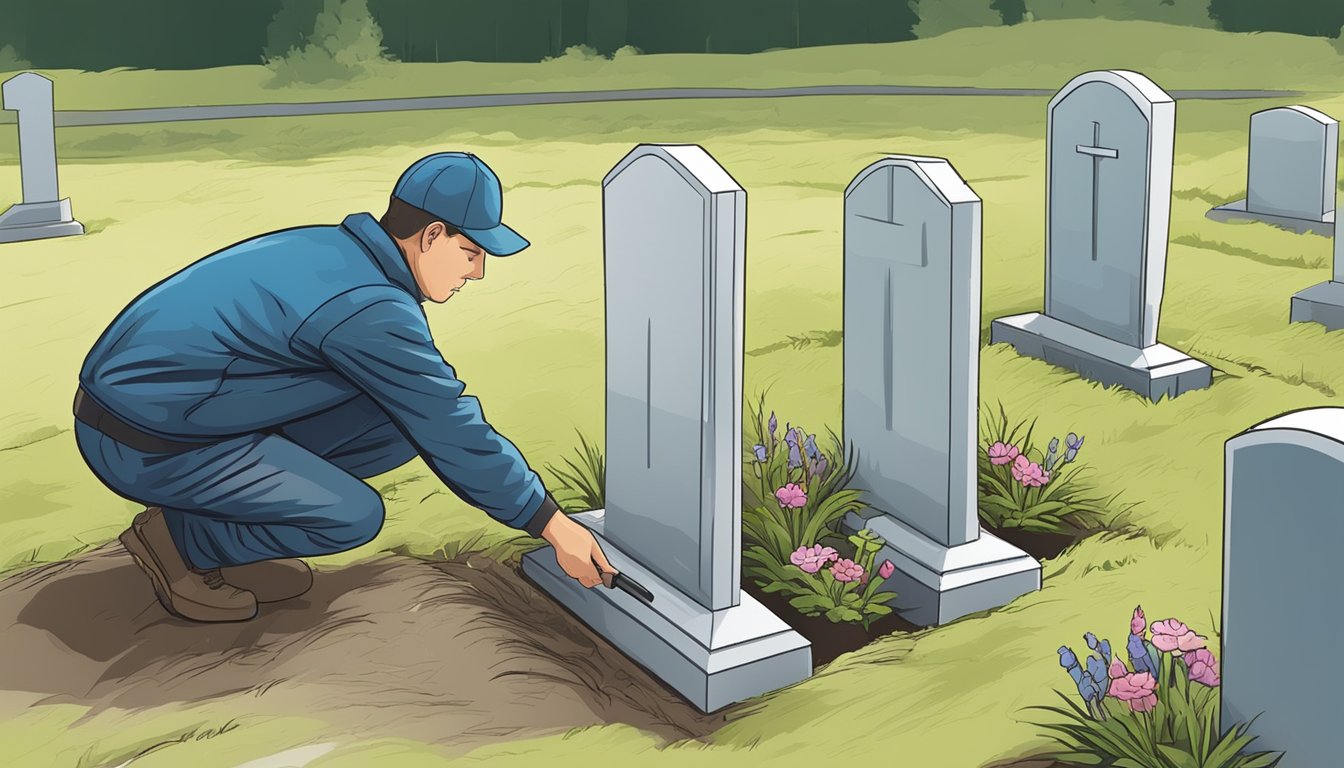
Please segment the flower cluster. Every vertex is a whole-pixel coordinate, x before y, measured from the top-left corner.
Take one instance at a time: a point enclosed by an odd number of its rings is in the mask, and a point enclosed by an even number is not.
[[[791,474],[795,469],[800,471],[798,482],[802,483],[817,478],[824,480],[828,477],[832,469],[829,458],[818,449],[815,434],[806,434],[802,428],[786,423],[784,438],[784,446],[787,450],[787,469]],[[776,414],[772,411],[768,420],[767,431],[761,442],[754,445],[752,450],[755,463],[760,465],[767,464],[774,449],[779,441],[776,435],[778,424]],[[760,472],[759,466],[754,471]]]
[[[891,614],[891,608],[887,604],[897,596],[890,592],[878,592],[879,587],[895,573],[895,565],[888,559],[875,567],[876,554],[884,544],[883,539],[867,528],[848,538],[856,550],[853,558],[844,558],[836,549],[818,543],[799,547],[788,556],[788,564],[772,562],[768,553],[757,546],[744,553],[744,558],[754,564],[753,569],[767,575],[769,579],[765,586],[766,592],[781,592],[791,595],[790,604],[806,615],[824,615],[833,622],[862,622],[866,629],[874,619]]]
[[[1050,482],[1052,474],[1065,465],[1074,461],[1083,443],[1083,438],[1071,432],[1065,437],[1065,450],[1063,454],[1059,453],[1060,442],[1058,438],[1052,438],[1045,456],[1041,462],[1032,461],[1020,447],[1014,444],[997,441],[988,446],[986,450],[990,463],[996,466],[1009,466],[1013,478],[1025,488],[1042,487]]]
[[[1152,712],[1158,704],[1167,670],[1174,675],[1181,666],[1187,680],[1209,687],[1217,687],[1220,683],[1218,662],[1206,645],[1206,639],[1175,618],[1155,622],[1149,627],[1140,605],[1132,614],[1126,650],[1129,666],[1112,654],[1109,640],[1099,640],[1091,633],[1085,633],[1084,640],[1093,652],[1082,664],[1070,648],[1062,645],[1058,650],[1060,664],[1071,676],[1090,713],[1099,720],[1107,718],[1102,699],[1108,696],[1125,703],[1131,712]]]

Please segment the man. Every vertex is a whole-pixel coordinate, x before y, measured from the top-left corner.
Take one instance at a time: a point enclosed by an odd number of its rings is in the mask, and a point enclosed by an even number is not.
[[[601,582],[598,570],[613,571],[590,532],[564,515],[516,448],[488,424],[478,403],[439,354],[420,304],[445,302],[470,281],[484,278],[486,258],[514,255],[529,243],[501,221],[502,191],[497,175],[472,154],[449,152],[422,157],[400,176],[381,221],[366,213],[350,215],[338,226],[311,226],[273,232],[220,250],[155,285],[126,307],[96,343],[83,365],[75,406],[77,444],[89,468],[114,492],[148,506],[120,537],[168,612],[203,623],[255,617],[260,603],[290,599],[310,588],[312,573],[300,558],[344,551],[373,540],[382,527],[384,508],[379,494],[360,480],[391,470],[419,454],[451,491],[502,523],[551,542],[563,570],[589,588]]]

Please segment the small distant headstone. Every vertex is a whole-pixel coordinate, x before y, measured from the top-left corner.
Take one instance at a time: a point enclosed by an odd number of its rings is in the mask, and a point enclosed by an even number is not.
[[[19,147],[23,201],[0,213],[0,243],[84,234],[83,224],[73,219],[69,198],[59,198],[54,131],[53,87],[49,79],[34,73],[23,73],[4,82],[0,88],[4,109],[18,112]]]
[[[1047,217],[1045,311],[996,319],[991,326],[991,343],[1010,343],[1022,354],[1065,367],[1101,384],[1123,386],[1155,401],[1211,385],[1211,367],[1157,341],[1158,320],[1164,287],[1175,127],[1175,101],[1140,73],[1116,70],[1085,73],[1073,79],[1051,101],[1048,108],[1047,171]]]
[[[1333,262],[1332,279],[1307,288],[1295,294],[1291,299],[1290,322],[1313,322],[1323,325],[1330,330],[1344,329],[1344,230],[1338,220],[1332,224],[1333,236]]]
[[[696,145],[639,145],[603,179],[603,201],[606,303],[606,508],[572,516],[592,530],[614,567],[644,585],[655,597],[650,605],[616,589],[585,589],[563,573],[549,547],[524,556],[523,572],[592,628],[704,712],[801,681],[811,675],[811,644],[740,588],[744,277],[746,193],[710,155]]]
[[[846,189],[844,209],[844,439],[857,453],[853,486],[863,491],[871,509],[846,517],[848,529],[870,528],[886,541],[876,560],[890,559],[897,567],[887,586],[899,594],[892,606],[906,619],[921,625],[942,624],[968,614],[997,607],[1040,588],[1041,564],[1020,549],[980,529],[977,505],[978,364],[981,280],[981,200],[944,158],[889,156],[863,169]]]
[[[1337,120],[1311,107],[1297,105],[1257,111],[1251,116],[1248,157],[1247,198],[1214,209],[1207,215],[1217,220],[1257,220],[1289,228],[1299,232],[1312,231],[1325,236],[1330,236],[1335,218],[1335,191],[1339,137]]]
[[[1249,723],[1255,749],[1286,753],[1278,768],[1316,768],[1341,764],[1339,692],[1344,686],[1344,665],[1305,657],[1292,664],[1285,661],[1287,636],[1304,639],[1344,637],[1344,605],[1335,568],[1344,536],[1344,408],[1315,408],[1281,415],[1230,439],[1226,446],[1221,658],[1221,726],[1224,731],[1239,723]]]

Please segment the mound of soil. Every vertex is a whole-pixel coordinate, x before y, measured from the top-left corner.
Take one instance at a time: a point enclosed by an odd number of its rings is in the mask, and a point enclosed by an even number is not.
[[[314,589],[297,600],[268,605],[250,622],[202,625],[169,616],[154,598],[149,582],[115,543],[78,558],[27,571],[0,582],[0,615],[6,658],[23,662],[0,665],[0,684],[5,704],[76,703],[95,708],[141,708],[245,694],[256,712],[320,716],[346,737],[402,737],[468,749],[490,741],[510,740],[601,723],[626,723],[672,740],[705,736],[724,722],[724,714],[703,716],[575,620],[509,568],[479,556],[434,564],[395,556],[316,573]]]

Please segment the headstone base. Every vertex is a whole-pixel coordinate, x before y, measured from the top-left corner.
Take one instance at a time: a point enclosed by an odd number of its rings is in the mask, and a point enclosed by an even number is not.
[[[748,594],[742,592],[739,605],[716,611],[708,610],[644,568],[603,536],[603,509],[571,516],[592,531],[614,568],[628,574],[655,595],[651,606],[622,591],[600,587],[586,589],[562,571],[550,546],[535,550],[522,557],[523,574],[597,633],[705,713],[730,704],[797,683],[812,675],[811,644]]]
[[[1136,392],[1155,402],[1212,385],[1212,370],[1210,366],[1161,343],[1145,348],[1135,348],[1040,313],[1029,313],[995,319],[991,326],[991,344],[1009,343],[1021,354],[1075,371],[1084,378],[1098,382],[1106,386],[1119,385]]]
[[[70,199],[66,198],[58,201],[15,204],[0,214],[0,243],[15,242],[84,234],[85,230],[80,222],[73,220]]]
[[[1299,218],[1247,210],[1247,201],[1243,199],[1221,206],[1216,207],[1207,212],[1206,217],[1219,222],[1236,221],[1258,221],[1294,231],[1299,234],[1310,232],[1325,237],[1331,237],[1334,231],[1335,211],[1325,213],[1321,218]]]
[[[1330,330],[1344,329],[1344,283],[1328,281],[1297,292],[1291,299],[1290,322],[1314,322],[1323,325]]]
[[[844,531],[853,533],[866,527],[882,537],[886,543],[876,556],[875,563],[891,560],[896,569],[882,586],[898,594],[891,606],[906,620],[924,626],[941,625],[970,614],[1003,606],[1020,596],[1039,590],[1041,585],[1041,564],[1021,549],[982,530],[977,540],[950,548],[930,539],[911,527],[884,513],[869,510],[862,514],[850,512],[843,521]]]

